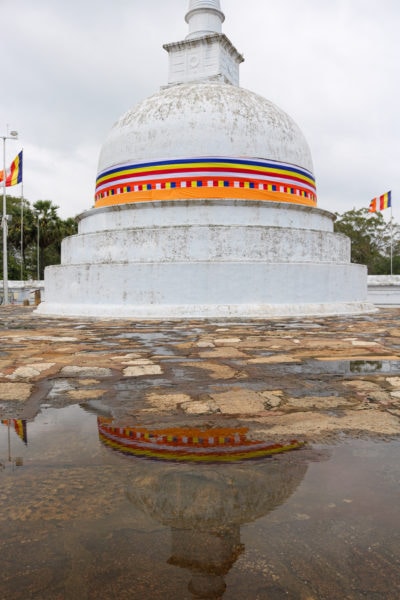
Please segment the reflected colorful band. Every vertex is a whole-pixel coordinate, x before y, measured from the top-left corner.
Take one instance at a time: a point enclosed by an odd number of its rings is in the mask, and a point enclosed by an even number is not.
[[[121,427],[113,425],[113,419],[105,417],[98,417],[99,438],[106,445],[119,452],[145,458],[174,461],[215,462],[227,462],[261,458],[278,453],[297,449],[304,446],[304,442],[293,440],[284,444],[269,444],[264,441],[247,439],[248,428],[214,428],[210,429],[182,428],[150,429],[142,427]]]

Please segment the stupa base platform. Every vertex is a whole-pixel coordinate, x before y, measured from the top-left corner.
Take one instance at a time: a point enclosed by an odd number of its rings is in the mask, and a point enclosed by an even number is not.
[[[320,209],[270,202],[252,202],[233,200],[204,201],[191,202],[182,201],[109,207],[96,209],[83,214],[79,223],[79,233],[64,240],[62,246],[62,264],[46,267],[44,302],[37,311],[42,315],[76,316],[147,319],[226,318],[236,319],[349,314],[372,312],[374,308],[367,298],[367,272],[365,266],[350,263],[350,240],[333,230],[334,215]]]
[[[361,302],[286,304],[234,304],[230,305],[224,304],[212,305],[208,304],[198,305],[122,305],[98,304],[67,304],[42,302],[35,311],[36,314],[50,316],[109,318],[107,319],[134,318],[140,320],[168,320],[191,319],[255,319],[284,318],[308,316],[324,316],[347,315],[376,312],[377,308],[373,304],[366,302]]]

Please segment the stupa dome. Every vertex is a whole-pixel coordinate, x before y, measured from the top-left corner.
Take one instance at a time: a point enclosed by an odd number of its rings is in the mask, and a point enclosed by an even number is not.
[[[181,158],[190,158],[202,156],[259,158],[288,163],[313,171],[311,155],[306,141],[298,126],[286,113],[271,102],[257,94],[236,86],[212,82],[173,86],[160,91],[125,113],[116,123],[105,141],[101,150],[98,169],[101,173],[117,165],[134,162]]]
[[[219,0],[191,0],[186,18],[190,30],[184,41],[163,45],[169,56],[169,78],[168,85],[127,112],[117,121],[102,146],[99,160],[95,199],[95,208],[139,202],[171,200],[171,188],[176,200],[232,199],[286,202],[316,207],[316,194],[312,160],[308,145],[300,129],[286,113],[268,100],[239,86],[239,65],[244,59],[220,29],[224,19]]]
[[[206,197],[210,198],[221,197],[221,180],[225,188],[222,197],[240,197],[240,189],[247,188],[252,199],[277,200],[315,206],[316,198],[311,154],[304,136],[294,121],[282,110],[268,100],[255,93],[231,84],[207,80],[170,86],[149,97],[127,112],[117,121],[103,144],[99,157],[96,197],[96,207],[146,200],[166,200],[165,187],[172,186],[182,198]],[[196,193],[193,186],[199,186]]]

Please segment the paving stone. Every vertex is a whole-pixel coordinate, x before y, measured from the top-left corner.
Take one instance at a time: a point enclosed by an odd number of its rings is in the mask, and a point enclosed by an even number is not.
[[[111,377],[112,373],[111,369],[98,367],[85,367],[70,365],[62,368],[60,375],[63,377]]]
[[[0,401],[15,401],[24,402],[30,398],[33,385],[26,383],[0,383]]]
[[[44,371],[51,369],[56,363],[35,363],[16,368],[12,374],[7,376],[10,379],[29,379],[37,377]]]
[[[343,385],[354,388],[358,390],[366,391],[375,390],[380,390],[381,388],[379,384],[368,380],[363,380],[359,379],[355,380],[343,381]]]
[[[162,394],[150,393],[146,398],[147,402],[157,409],[162,411],[169,410],[176,410],[182,403],[189,404],[192,400],[190,396],[186,394]]]
[[[335,396],[331,397],[315,396],[313,397],[291,398],[285,403],[285,407],[301,409],[310,409],[314,408],[319,410],[336,408],[341,406],[345,406],[350,402],[344,398]]]
[[[230,379],[235,377],[238,375],[238,371],[226,365],[211,362],[203,361],[204,362],[188,363],[183,363],[182,366],[191,367],[191,368],[200,369],[207,371],[212,379]]]
[[[218,409],[224,414],[256,414],[265,411],[266,400],[262,395],[250,389],[233,389],[229,391],[211,395],[211,396],[215,403],[217,409]]]
[[[397,388],[400,390],[400,377],[387,377],[386,380],[392,387]]]
[[[264,391],[265,392],[261,392],[262,397],[264,398],[270,407],[274,408],[280,406],[282,403],[282,392],[278,391],[274,392]]]
[[[372,391],[368,393],[368,400],[382,404],[387,404],[387,405],[391,404],[391,394],[382,390],[372,390]]]
[[[231,337],[233,338],[218,338],[214,340],[215,345],[219,346],[220,345],[235,345],[241,342],[241,339],[236,337]]]
[[[188,415],[198,415],[211,414],[216,412],[216,409],[214,403],[206,401],[192,401],[190,402],[186,402],[181,405],[181,409]]]
[[[283,363],[287,363],[302,362],[299,358],[284,354],[274,354],[276,355],[258,357],[258,358],[251,359],[247,362],[250,364],[268,364]]]
[[[160,365],[145,363],[147,364],[138,364],[140,365],[126,367],[123,371],[124,377],[137,377],[149,375],[157,375],[162,374],[162,370]]]
[[[236,348],[233,348],[228,346],[226,347],[215,348],[214,350],[202,352],[200,354],[201,357],[206,358],[244,358],[248,356]]]

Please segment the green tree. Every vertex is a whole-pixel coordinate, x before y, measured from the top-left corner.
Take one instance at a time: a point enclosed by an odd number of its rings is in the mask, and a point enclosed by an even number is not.
[[[61,242],[64,237],[75,234],[77,230],[77,222],[75,218],[61,219],[57,214],[58,207],[48,200],[38,200],[32,207],[28,200],[14,197],[7,195],[7,214],[9,215],[7,243],[8,275],[10,280],[36,278],[38,270],[38,253],[40,266],[40,277],[43,278],[44,269],[47,265],[60,263]],[[3,275],[2,271],[3,263],[2,250],[3,246],[1,233],[1,250],[0,279]]]
[[[351,262],[367,265],[369,274],[386,274],[390,273],[390,260],[391,228],[392,226],[393,244],[394,249],[399,246],[399,242],[400,234],[398,225],[385,222],[382,212],[371,213],[367,208],[355,209],[346,212],[341,215],[336,213],[337,219],[334,227],[335,231],[345,234],[351,241]],[[392,264],[400,267],[397,260]]]
[[[61,220],[58,215],[57,211],[59,207],[55,205],[49,200],[38,200],[33,205],[35,218],[37,245],[37,272],[40,279],[44,279],[44,272],[45,266],[58,263],[60,256],[58,251],[61,241]]]
[[[27,272],[26,265],[26,252],[29,247],[34,241],[34,231],[33,224],[34,222],[33,213],[29,203],[26,199],[17,198],[9,196],[7,199],[7,214],[11,217],[9,222],[8,235],[9,274],[9,279],[24,279],[31,274]]]
[[[8,218],[7,250],[8,264],[8,275],[9,279],[18,279],[27,277],[27,273],[24,260],[27,247],[31,244],[32,238],[32,231],[31,227],[33,215],[28,201],[24,199],[8,196],[6,198],[6,207]],[[3,247],[3,239],[1,245],[1,277],[3,277],[3,257],[2,253]],[[1,229],[1,239],[3,236],[3,229]],[[21,231],[22,222],[24,225]]]

